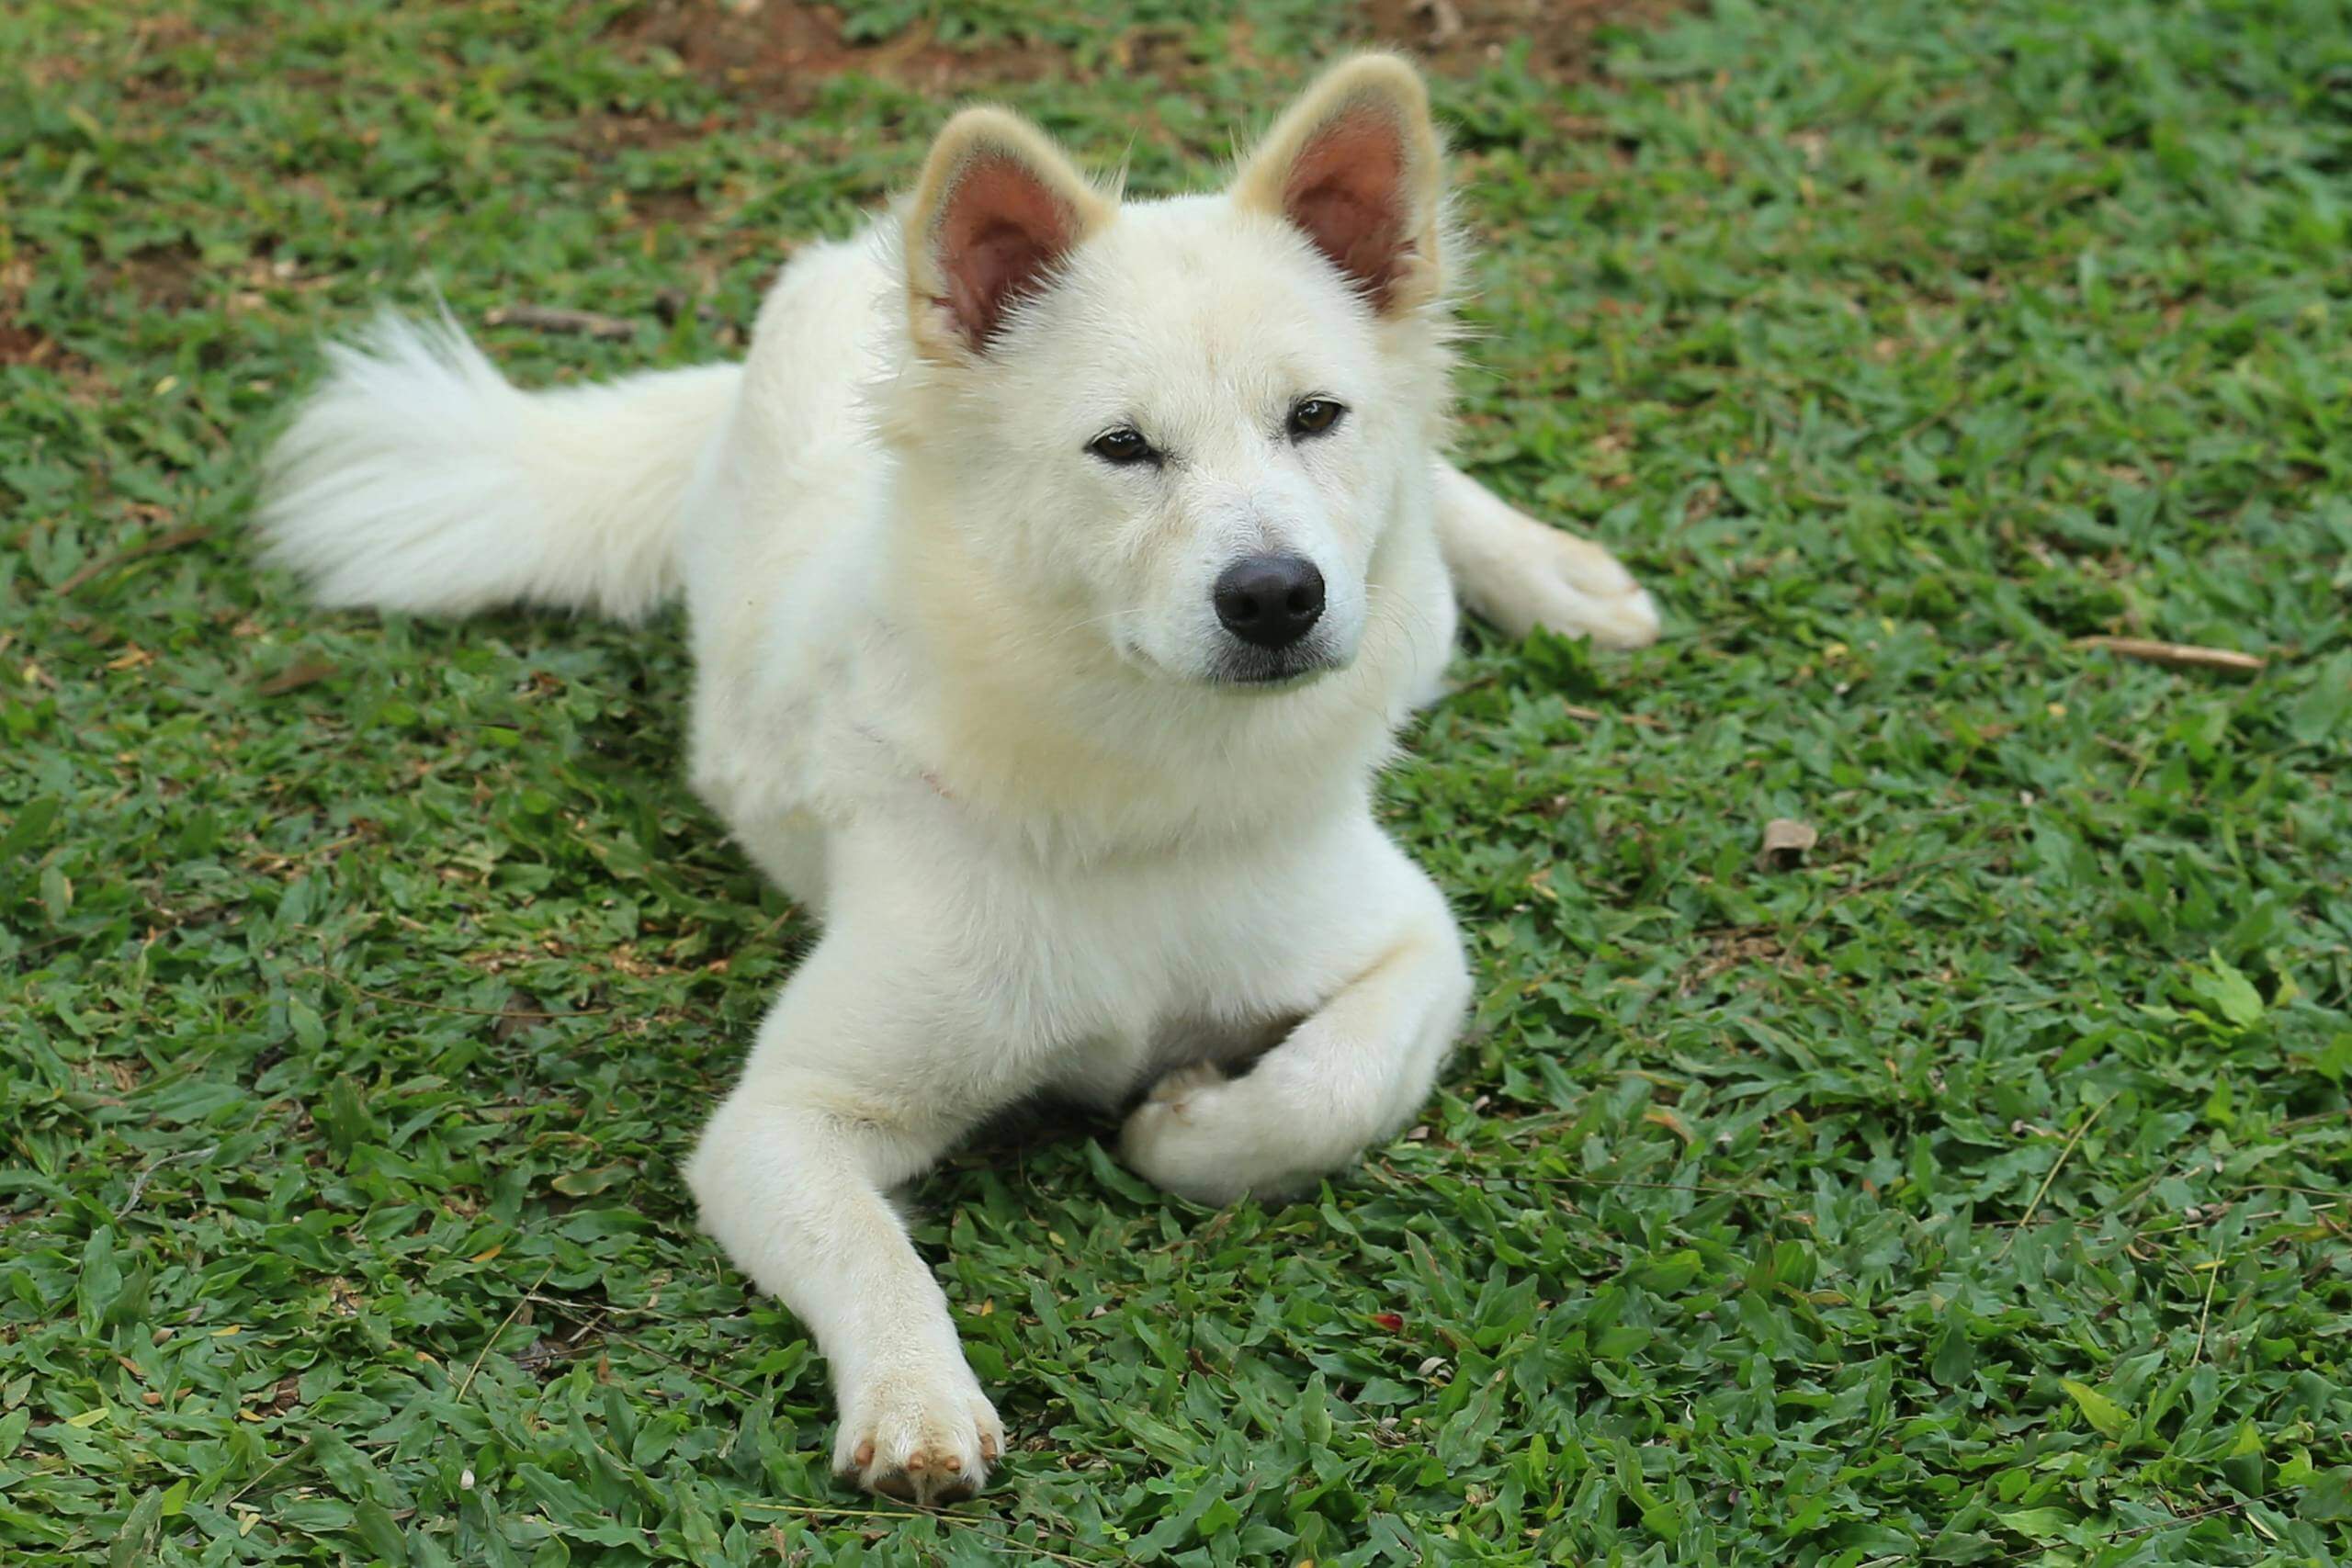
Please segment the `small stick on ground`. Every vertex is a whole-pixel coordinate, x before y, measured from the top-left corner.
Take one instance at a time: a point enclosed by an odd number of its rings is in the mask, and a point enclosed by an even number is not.
[[[464,1400],[491,1348],[551,1276],[555,1264],[551,1261],[537,1280],[517,1299],[506,1315],[484,1343],[457,1390],[455,1397],[459,1403]]]
[[[1995,1256],[1996,1263],[2006,1258],[2023,1229],[2030,1225],[2035,1214],[2066,1162],[2087,1132],[2116,1097],[2111,1097],[2093,1108],[2077,1125],[2051,1168],[2024,1213]]]
[[[2105,649],[2120,657],[2155,663],[2172,668],[2217,671],[2236,673],[2256,673],[2267,667],[2266,658],[2228,649],[2120,637],[2094,636],[2075,638],[2074,647]]]
[[[190,525],[169,530],[140,544],[84,566],[57,585],[53,592],[58,595],[69,594],[83,584],[105,572],[140,558],[171,550],[209,536],[211,529],[208,525]]]
[[[205,1158],[217,1152],[220,1145],[217,1143],[204,1147],[159,1156],[150,1161],[136,1173],[122,1208],[115,1216],[119,1224],[136,1210],[145,1188],[163,1167],[185,1160]]]
[[[2191,1359],[2192,1369],[2201,1357],[2210,1318],[2211,1305],[2219,1273],[2222,1269],[2225,1259],[2214,1259],[2202,1266],[2208,1273],[2208,1284],[2200,1313],[2195,1345]]]
[[[861,1507],[797,1500],[747,1502],[730,1505],[738,1514],[774,1513],[807,1519],[905,1519],[927,1517],[977,1529],[991,1537],[1001,1546],[1057,1562],[1074,1564],[1079,1568],[1095,1568],[1100,1559],[1091,1561],[1020,1540],[996,1521],[955,1513],[938,1506],[910,1503],[898,1508]]]
[[[621,318],[579,310],[519,304],[494,308],[484,313],[483,321],[490,326],[512,325],[552,333],[577,334],[607,341],[625,341],[636,337],[637,324]]]
[[[1640,727],[1655,728],[1668,728],[1663,722],[1648,716],[1631,712],[1610,712],[1577,705],[1563,705],[1563,710],[1568,716],[1586,722],[1597,722],[1612,717]]]
[[[331,970],[316,965],[297,965],[299,972],[317,975],[357,995],[379,1002],[452,1014],[527,1021],[543,1021],[605,1016],[615,1010],[609,1007],[557,1011],[482,1009],[427,1001],[374,990],[361,986]]]

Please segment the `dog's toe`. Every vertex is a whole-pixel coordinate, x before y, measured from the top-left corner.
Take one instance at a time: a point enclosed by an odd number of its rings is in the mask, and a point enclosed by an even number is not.
[[[836,1474],[878,1495],[928,1506],[970,1498],[986,1483],[990,1466],[1007,1450],[1004,1430],[998,1415],[963,1366],[950,1370],[914,1363],[879,1371],[861,1379],[844,1398],[842,1427],[835,1451]]]
[[[1164,1104],[1180,1112],[1194,1093],[1227,1081],[1225,1073],[1214,1063],[1201,1062],[1176,1068],[1164,1076],[1154,1084],[1147,1095],[1147,1103]]]
[[[1662,624],[1654,600],[1606,548],[1555,530],[1544,529],[1522,573],[1490,586],[1481,608],[1507,632],[1522,637],[1538,625],[1562,636],[1589,637],[1600,647],[1638,649],[1657,640]]]
[[[1620,649],[1637,649],[1656,642],[1661,631],[1661,619],[1650,593],[1635,586],[1627,592],[1596,604],[1587,627],[1588,634],[1600,646]]]
[[[1212,1066],[1182,1068],[1162,1079],[1125,1121],[1119,1148],[1126,1163],[1158,1186],[1196,1201],[1219,1206],[1266,1182],[1269,1152],[1240,1086]]]

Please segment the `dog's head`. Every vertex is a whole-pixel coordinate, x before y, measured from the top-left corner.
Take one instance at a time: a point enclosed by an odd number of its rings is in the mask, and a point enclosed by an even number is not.
[[[1130,204],[1091,186],[1035,127],[996,108],[965,110],[940,133],[903,220],[909,353],[885,422],[922,510],[945,520],[1004,633],[1083,650],[1159,681],[1237,689],[1281,689],[1352,661],[1379,590],[1375,560],[1389,533],[1424,489],[1446,397],[1445,234],[1441,152],[1419,79],[1401,60],[1372,54],[1340,64],[1292,106],[1221,194]]]

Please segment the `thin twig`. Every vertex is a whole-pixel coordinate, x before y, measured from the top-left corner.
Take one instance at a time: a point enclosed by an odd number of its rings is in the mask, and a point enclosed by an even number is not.
[[[631,1348],[694,1377],[718,1385],[748,1399],[757,1398],[757,1393],[709,1371],[672,1356],[625,1332],[606,1327],[603,1332],[607,1339],[616,1340]]]
[[[1668,722],[1647,715],[1630,712],[1604,710],[1580,705],[1564,703],[1561,709],[1567,716],[1589,723],[1613,718],[1640,727],[1671,732],[1674,727]],[[1445,690],[1448,696],[1457,696],[1496,685],[1501,678],[1498,672],[1491,672],[1449,686]]]
[[[1645,715],[1629,712],[1613,713],[1573,704],[1563,704],[1563,710],[1568,716],[1587,722],[1600,722],[1612,717],[1640,727],[1661,729],[1669,728],[1664,722]]]
[[[2117,1096],[2112,1096],[2097,1106],[2079,1122],[2050,1169],[2023,1215],[2011,1229],[2008,1235],[1993,1258],[1996,1263],[2006,1258],[2018,1236],[2030,1224],[2059,1173],[2090,1127]]]
[[[297,972],[315,974],[327,978],[365,998],[401,1006],[469,1016],[532,1021],[558,1021],[604,1016],[616,1010],[609,1007],[559,1012],[516,1010],[491,1010],[430,1002],[370,989],[328,969],[314,965],[300,965]]]
[[[2166,1518],[2112,1531],[2103,1538],[2104,1544],[2112,1544],[2166,1530],[2192,1526],[2207,1519],[2237,1513],[2256,1505],[2268,1503],[2292,1495],[2293,1488],[2281,1488],[2253,1498],[2232,1499]],[[2045,1549],[2036,1546],[2007,1553],[1988,1561],[1999,1564],[2016,1562]]]
[[[1786,1205],[1791,1201],[1790,1195],[1759,1189],[1703,1181],[1679,1182],[1603,1179],[1570,1174],[1534,1173],[1521,1170],[1513,1172],[1501,1179],[1533,1184],[1582,1186],[1607,1189],[1625,1189],[1734,1196],[1759,1201]],[[1373,1174],[1398,1186],[1408,1185],[1407,1179],[1384,1161],[1366,1168]],[[1532,1123],[1566,1119],[1569,1113],[1564,1112],[1519,1119],[1504,1125],[1514,1132]],[[1473,1178],[1473,1185],[1484,1186]]]
[[[730,1505],[736,1512],[768,1511],[797,1517],[899,1519],[932,1518],[982,1530],[1008,1547],[1056,1562],[1075,1564],[1080,1568],[1094,1568],[1106,1560],[1080,1558],[1016,1539],[1009,1533],[1009,1529],[987,1519],[913,1504],[893,1509],[796,1501],[745,1502]]]
[[[2243,1184],[2232,1190],[2234,1194],[2255,1191],[2279,1191],[2333,1199],[2338,1190],[2302,1186],[2286,1183],[2256,1182]],[[2313,1206],[2317,1211],[2337,1206],[2334,1203],[2322,1203]]]
[[[638,331],[635,323],[620,318],[585,310],[524,304],[495,307],[483,315],[484,323],[491,326],[513,325],[552,333],[578,334],[606,341],[623,341],[634,338]]]
[[[158,1157],[149,1162],[135,1175],[123,1207],[116,1215],[117,1222],[127,1219],[137,1207],[143,1190],[154,1175],[162,1167],[184,1160],[204,1158],[217,1152],[220,1145],[217,1143],[200,1149],[186,1151]]]
[[[2137,660],[2174,668],[2219,671],[2236,673],[2256,673],[2267,667],[2266,658],[2222,649],[2122,637],[2091,636],[2075,638],[2073,647],[2104,649],[2123,658]]]
[[[212,532],[209,525],[188,525],[167,531],[140,544],[84,566],[57,585],[52,592],[59,596],[69,594],[86,581],[113,569],[148,556],[164,552],[208,536]]]
[[[257,683],[254,690],[261,696],[281,695],[329,679],[338,672],[338,667],[331,660],[314,655],[301,658],[287,669]]]
[[[1608,1189],[1659,1190],[1700,1194],[1736,1196],[1753,1201],[1784,1204],[1788,1202],[1786,1195],[1756,1189],[1706,1182],[1686,1183],[1595,1179],[1583,1176],[1520,1172],[1506,1179],[1543,1184],[1574,1185]]]
[[[2178,1235],[2187,1231],[2204,1229],[2215,1220],[2233,1212],[2223,1206],[2222,1213],[2213,1215],[2211,1219],[2184,1220],[2173,1224],[2135,1225],[2132,1229],[2132,1238],[2135,1243],[2148,1238]],[[2292,1217],[2287,1209],[2273,1209],[2235,1215],[2242,1223],[2250,1224],[2257,1222]],[[2330,1210],[2346,1207],[2352,1200],[2308,1205],[2312,1215],[2316,1217]],[[2318,1218],[2317,1223],[2331,1230],[2341,1230],[2341,1226],[2329,1220]]]
[[[489,1351],[509,1325],[514,1321],[530,1299],[552,1274],[555,1264],[551,1260],[537,1282],[514,1303],[514,1306],[486,1341],[475,1359],[456,1393],[456,1398],[462,1403]]]
[[[249,1479],[218,1506],[224,1512],[254,1486],[283,1466],[309,1450],[314,1439],[311,1438],[305,1438],[292,1449]]]
[[[615,1311],[641,1312],[648,1309],[618,1308],[568,1303],[538,1294],[536,1285],[526,1299],[554,1307],[558,1312],[573,1315],[574,1322],[584,1319],[587,1326],[598,1329],[605,1340],[618,1343],[700,1380],[720,1386],[749,1401],[759,1396],[756,1392],[704,1369],[672,1356],[610,1325],[610,1319]],[[655,1314],[657,1321],[680,1321],[664,1314]]]
[[[2205,1265],[2208,1275],[2208,1286],[2201,1309],[2199,1327],[2191,1359],[2192,1371],[2200,1358],[2210,1318],[2211,1304],[2218,1277],[2225,1260],[2216,1259]]]
[[[660,1321],[676,1322],[680,1320],[658,1308],[631,1306],[615,1303],[585,1303],[537,1294],[535,1291],[525,1298],[534,1303],[556,1308],[568,1314],[593,1314],[600,1315],[624,1314],[651,1316]]]
[[[1908,863],[1884,874],[1850,882],[1833,892],[1782,946],[1780,967],[1786,973],[1792,962],[1797,962],[1805,940],[1837,904],[1852,896],[1898,883],[1950,864],[1985,858],[1999,852],[1999,846],[1986,846],[1957,852]]]

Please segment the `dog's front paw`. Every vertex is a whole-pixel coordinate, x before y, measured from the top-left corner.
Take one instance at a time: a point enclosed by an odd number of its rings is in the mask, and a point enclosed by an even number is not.
[[[1600,647],[1636,649],[1657,641],[1661,622],[1654,601],[1611,552],[1600,545],[1532,522],[1521,536],[1527,545],[1516,573],[1487,584],[1481,611],[1512,636],[1522,637],[1538,625],[1566,637],[1587,636]]]
[[[1283,1169],[1284,1150],[1269,1146],[1265,1130],[1260,1127],[1249,1096],[1213,1065],[1199,1064],[1177,1069],[1160,1079],[1125,1122],[1120,1150],[1127,1164],[1161,1189],[1202,1203],[1221,1206],[1253,1190],[1262,1195],[1298,1184],[1297,1174]]]
[[[958,1353],[948,1366],[935,1358],[884,1359],[856,1376],[842,1392],[841,1426],[834,1452],[835,1472],[871,1492],[927,1505],[960,1500],[978,1493],[1007,1445],[1002,1423]]]

